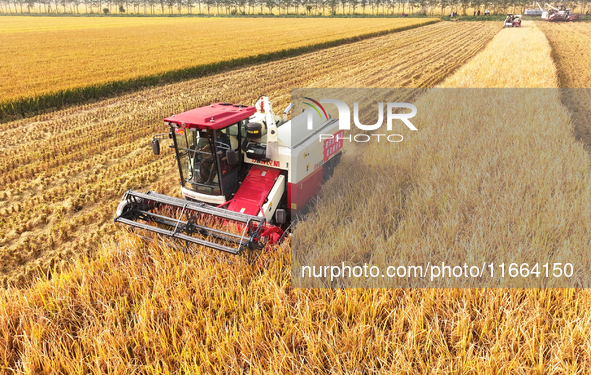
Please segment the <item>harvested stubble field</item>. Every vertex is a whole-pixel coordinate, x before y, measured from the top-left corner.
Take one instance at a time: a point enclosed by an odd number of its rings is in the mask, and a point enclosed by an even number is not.
[[[472,23],[460,24],[440,23],[292,58],[187,82],[149,90],[120,98],[0,125],[3,140],[0,167],[0,226],[2,253],[1,271],[4,285],[9,280],[23,282],[26,274],[47,269],[57,262],[62,263],[74,254],[93,253],[106,233],[115,231],[110,222],[116,206],[124,191],[130,188],[156,190],[166,194],[178,193],[178,173],[171,154],[157,158],[150,153],[149,141],[152,135],[166,130],[161,120],[169,115],[217,101],[242,102],[249,104],[258,93],[267,93],[273,100],[278,111],[289,103],[290,87],[317,86],[326,83],[321,77],[331,76],[333,85],[340,85],[340,77],[347,77],[347,69],[365,61],[365,57],[378,49],[382,52],[372,60],[376,66],[365,63],[368,70],[391,67],[393,71],[399,66],[414,67],[383,76],[378,83],[374,75],[365,76],[358,84],[389,87],[400,85],[425,87],[443,79],[442,73],[455,69],[475,54],[498,30],[498,25],[487,23]],[[430,56],[421,51],[431,48],[436,51],[454,46],[454,53]]]
[[[103,84],[114,81],[121,81],[232,60],[374,34],[398,30],[436,21],[432,19],[275,19],[271,21],[252,18],[106,18],[82,18],[84,25],[78,18],[28,17],[4,17],[0,26],[0,35],[3,41],[0,47],[0,102],[32,97],[64,90]]]
[[[70,270],[25,290],[5,289],[0,300],[0,363],[6,372],[140,373],[297,373],[565,373],[590,372],[591,294],[582,290],[300,290],[290,287],[290,244],[277,248],[267,269],[211,261],[201,256],[188,257],[170,249],[146,244],[124,233],[117,242],[104,242],[95,260],[79,260]],[[150,132],[161,115],[215,100],[216,95],[225,95],[228,101],[241,101],[259,89],[286,104],[290,85],[314,85],[315,78],[334,72],[333,86],[340,76],[326,58],[338,48],[249,69],[125,97],[36,119],[49,128],[64,118],[71,123],[84,123],[102,114],[111,126],[122,121]],[[393,68],[406,62],[404,52],[411,54],[425,48],[454,53],[454,59],[463,62],[477,50],[461,50],[478,37],[482,44],[499,30],[491,26],[438,24],[420,29],[431,36],[404,47],[404,40],[420,30],[375,39],[377,45],[399,43],[395,54],[388,56]],[[529,62],[531,52],[540,56],[546,67],[553,67],[549,47],[536,29],[533,46],[502,61],[495,69],[506,74]],[[415,176],[417,186],[426,189],[432,186],[455,195],[454,186],[443,186],[455,176],[444,166],[432,177],[428,165]],[[447,136],[460,150],[494,152],[493,142],[458,142],[464,129],[456,128]],[[419,74],[419,70],[401,77],[384,77],[384,87],[410,80],[409,86],[440,82]],[[486,60],[475,58],[461,74],[472,74],[483,88],[492,83],[482,79],[479,73],[491,68]],[[547,125],[578,158],[589,158],[550,118]],[[511,30],[503,30],[483,52],[505,50]],[[548,69],[532,77],[534,83],[556,81],[556,70]],[[273,81],[269,68],[283,68],[289,80]],[[559,120],[568,115],[555,97],[545,104],[559,108]],[[427,210],[428,220],[444,220],[450,213],[443,210],[440,217]],[[564,192],[570,196],[583,195],[584,187],[574,181],[577,189]],[[413,142],[441,142],[428,133]],[[454,63],[445,53],[440,60],[431,60],[431,64]],[[345,176],[341,167],[330,184],[338,184]],[[174,189],[176,176],[170,167],[168,189]],[[302,66],[310,66],[309,72],[293,77],[288,73],[300,71]],[[401,162],[389,157],[392,175]],[[321,199],[317,212],[331,208]],[[465,40],[445,35],[466,32]],[[560,151],[555,158],[565,161],[569,154]],[[503,191],[495,177],[488,182]],[[267,78],[265,85],[257,80],[257,74]],[[19,150],[18,143],[2,150]],[[427,209],[429,202],[424,201],[416,207]],[[524,136],[531,135],[531,127],[522,130]],[[367,41],[356,44],[371,49]],[[23,126],[28,122],[15,122],[13,126]],[[234,84],[238,76],[244,86]],[[298,64],[305,57],[308,65]],[[215,87],[225,87],[220,94]]]

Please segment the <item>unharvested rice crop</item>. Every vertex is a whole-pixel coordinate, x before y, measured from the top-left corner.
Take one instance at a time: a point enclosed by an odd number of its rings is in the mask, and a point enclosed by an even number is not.
[[[280,51],[376,33],[398,30],[431,22],[436,19],[279,19],[179,18],[145,18],[119,19],[83,18],[85,24],[81,25],[78,18],[24,17],[4,17],[0,29],[0,102],[35,96],[68,89],[120,81],[224,61]]]
[[[273,255],[274,261],[266,268],[250,268],[242,263],[227,264],[199,256],[186,256],[172,249],[146,245],[127,234],[117,243],[106,243],[95,261],[77,263],[71,271],[23,291],[0,291],[0,367],[7,372],[36,372],[150,374],[166,373],[315,373],[461,373],[484,374],[535,373],[587,373],[590,367],[591,294],[572,290],[453,290],[447,289],[415,290],[298,290],[290,287],[289,248],[277,249]]]
[[[591,71],[589,67],[591,60],[591,23],[557,23],[537,22],[536,24],[543,30],[553,50],[553,56],[557,65],[558,79],[561,88],[578,88],[574,90],[562,90],[562,103],[571,111],[576,139],[582,142],[591,151],[591,90],[579,90],[583,88],[591,88]]]
[[[199,256],[187,257],[170,249],[144,243],[124,233],[116,243],[105,242],[96,259],[80,261],[69,271],[25,290],[6,289],[0,303],[0,363],[8,372],[48,370],[85,373],[160,373],[164,372],[195,373],[421,373],[585,373],[590,371],[591,295],[585,290],[382,290],[300,290],[290,287],[289,243],[275,251],[267,268],[249,267],[238,261],[230,265]],[[488,129],[479,129],[471,140],[468,136],[475,130],[455,127],[440,141],[434,138],[438,129],[430,129],[408,147],[424,146],[431,151],[439,142],[442,153],[423,152],[412,155],[423,168],[416,174],[418,188],[445,189],[437,192],[455,194],[453,182],[465,181],[441,162],[441,170],[430,177],[431,168],[421,157],[436,164],[435,155],[446,156],[452,146],[468,152],[478,145],[483,152],[495,151],[493,142],[481,142]],[[230,74],[170,87],[178,96],[173,101],[154,89],[143,93],[144,103],[170,112],[179,98],[195,103],[199,97],[184,94],[197,83],[207,91],[234,79]],[[494,69],[505,74],[532,58],[523,52]],[[555,136],[578,157],[585,157],[560,128]],[[138,96],[127,96],[118,103],[107,101],[116,109],[129,111]],[[224,94],[238,99],[249,96],[248,86],[236,93],[237,87],[228,85]],[[321,74],[331,71],[329,64],[311,65],[312,59],[331,52],[325,50],[306,61]],[[286,97],[286,89],[276,82],[260,88]],[[453,45],[453,38],[435,46],[427,39],[417,47],[430,44],[436,50]],[[406,168],[397,158],[379,158],[394,162],[388,166],[396,179],[395,167]],[[79,110],[59,113],[70,121],[84,116]],[[239,72],[250,83],[248,75],[264,74],[255,67]],[[426,210],[428,220],[450,218],[450,213],[443,210],[440,217]],[[473,59],[468,73],[492,68],[488,64],[477,66]],[[551,130],[566,113],[562,110],[555,121],[548,117],[547,127]],[[428,209],[429,200],[410,199],[420,209]],[[542,144],[521,144],[527,147],[558,147],[536,137]],[[331,183],[339,183],[345,175],[340,169]],[[516,131],[532,136],[532,126]],[[437,25],[425,29],[441,31],[448,26]],[[321,201],[316,211],[327,210],[326,201]],[[537,76],[534,82],[522,82],[527,88],[540,82]],[[580,184],[570,195],[586,191]],[[84,110],[102,113],[96,107],[87,106]],[[560,107],[550,97],[545,104]],[[570,157],[560,150],[557,159]],[[492,177],[487,183],[494,185],[500,181]],[[540,44],[536,54],[547,51]],[[439,199],[435,191],[427,198]],[[280,62],[265,67],[280,68]],[[444,54],[440,63],[449,62]]]
[[[512,28],[504,29],[495,36],[486,50],[479,54],[467,64],[460,68],[457,73],[445,80],[441,87],[451,87],[519,88],[529,87],[542,88],[552,88],[557,87],[556,68],[552,62],[551,49],[543,32],[531,21],[524,21],[521,28]],[[528,56],[527,63],[518,63],[521,56]],[[492,67],[505,67],[511,69],[507,71],[500,71]],[[491,69],[482,69],[488,65]]]
[[[535,259],[565,259],[584,269],[591,268],[588,246],[591,241],[591,203],[590,158],[582,146],[574,141],[568,110],[560,104],[560,90],[519,90],[524,87],[538,88],[557,87],[556,70],[551,58],[551,49],[541,30],[524,23],[524,29],[503,29],[484,50],[447,79],[440,87],[515,87],[503,91],[433,90],[416,102],[417,108],[430,108],[427,114],[417,116],[415,125],[420,129],[397,147],[387,143],[357,152],[355,180],[373,182],[361,184],[352,182],[349,167],[327,185],[317,212],[296,228],[294,236],[302,241],[292,255],[303,264],[326,265],[340,264],[342,260],[351,260],[358,264],[371,261],[381,264],[408,264],[425,266],[427,262],[462,264],[467,261],[473,264],[510,262],[534,264]],[[512,50],[510,58],[496,56],[496,51]],[[515,285],[515,280],[504,279],[502,285]],[[313,285],[322,285],[318,280],[308,280]],[[518,76],[510,80],[504,76]],[[389,249],[381,252],[373,249]]]
[[[435,84],[444,78],[443,73],[452,71],[475,54],[498,30],[498,26],[490,23],[439,23],[433,25],[337,47],[297,57],[187,82],[144,91],[132,95],[0,125],[2,137],[0,171],[0,245],[2,249],[2,263],[0,267],[4,284],[9,280],[23,282],[26,274],[34,274],[65,262],[76,254],[94,253],[102,238],[115,230],[111,221],[120,198],[127,189],[153,189],[166,194],[178,192],[178,174],[171,154],[154,157],[148,147],[152,134],[168,131],[161,121],[166,116],[221,100],[248,104],[259,95],[265,93],[271,97],[278,112],[289,102],[290,87],[341,85],[341,77],[346,83],[348,67],[363,61],[368,69],[392,69],[396,74],[362,76],[358,85],[387,86],[405,85],[422,87]],[[437,51],[452,46],[453,53],[437,53],[433,58],[415,51],[430,49]],[[379,48],[382,54],[366,61],[367,55]],[[411,62],[423,64],[403,70],[397,70],[398,66],[411,66]],[[326,76],[332,77],[329,83],[319,79]],[[417,61],[417,54],[423,57],[423,61]]]
[[[297,373],[579,373],[591,372],[591,296],[588,291],[564,290],[435,290],[300,290],[291,288],[289,243],[275,251],[267,268],[217,262],[201,256],[192,257],[122,234],[117,243],[104,242],[96,259],[78,261],[70,270],[25,290],[7,289],[0,301],[0,364],[8,372],[33,372],[52,371],[87,373]],[[480,165],[473,154],[494,153],[498,146],[486,136],[502,125],[494,123],[492,129],[454,127],[452,122],[446,129],[427,128],[406,147],[422,150],[411,154],[402,148],[419,169],[415,173],[395,154],[378,159],[389,161],[392,202],[402,193],[399,176],[406,173],[415,183],[403,211],[410,217],[423,213],[429,223],[447,223],[454,218],[450,205],[437,204],[443,193],[458,199],[458,210],[464,210],[473,202],[460,189],[473,193],[475,187],[460,172],[472,173],[488,162],[484,157]],[[257,73],[266,77],[258,67],[162,89],[108,101],[112,109],[90,106],[56,113],[74,124],[90,114],[146,116],[144,107],[152,108],[155,117],[178,108],[176,102],[191,103],[210,100],[217,86],[227,85],[222,92],[231,99],[245,100],[258,87],[285,104],[289,85],[311,83],[316,73],[324,75],[336,69],[323,59],[339,48],[308,55],[311,69],[306,78],[255,85]],[[549,139],[541,138],[532,122],[512,133],[521,140],[488,161],[489,165],[530,180],[532,192],[540,192],[548,168],[576,157],[568,171],[579,172],[589,158],[561,126],[567,114],[557,97],[550,97],[533,109],[549,105],[559,112],[555,116],[544,114],[544,130],[554,131]],[[468,40],[459,40],[455,50],[453,37],[438,44],[431,41],[443,36],[444,27],[475,27],[468,39],[480,34],[480,40],[490,39],[495,30],[479,26],[438,24],[424,29],[434,31],[432,38],[396,50],[403,52],[429,46],[440,52],[446,45],[459,61],[471,55],[459,53]],[[494,68],[477,56],[462,73],[477,76],[489,68],[506,75],[536,56],[518,52]],[[538,174],[523,176],[524,167],[506,160],[520,151],[521,147],[529,151],[542,148],[545,155],[552,153],[557,160],[541,160]],[[569,188],[557,188],[563,198],[588,199],[587,172],[564,176]],[[518,81],[525,87],[545,86],[557,75],[551,68],[549,74]],[[456,223],[432,227],[430,234],[448,242],[456,227]],[[506,194],[514,191],[502,185],[503,175],[492,175],[483,186]],[[530,221],[532,213],[523,203],[518,208],[499,200],[494,203]],[[293,59],[263,66],[290,71],[299,60]],[[548,46],[534,34],[537,46],[528,52],[547,56]],[[456,174],[452,167],[463,151],[468,155],[467,166],[460,165]],[[498,38],[481,53],[504,47],[507,39]],[[581,235],[581,227],[567,220],[560,229],[572,228],[574,235]],[[347,177],[342,167],[329,184],[337,184]],[[316,208],[317,214],[331,208],[323,199]],[[479,225],[459,216],[468,231]],[[244,79],[244,88],[229,84],[238,76]],[[145,123],[133,121],[137,129],[156,123],[156,118]],[[45,123],[49,128],[59,121],[46,115]],[[195,87],[203,87],[203,94],[185,94]],[[538,197],[530,193],[522,198],[530,204]],[[446,55],[430,64],[451,63]],[[445,117],[449,107],[436,102]],[[364,194],[355,198],[371,199],[379,194]],[[403,77],[384,77],[393,82],[408,79]],[[419,75],[418,82],[437,83]],[[409,230],[417,230],[417,223],[410,221]],[[543,65],[553,67],[552,59],[546,59]],[[555,188],[557,176],[547,179]],[[381,46],[388,37],[375,38]],[[141,108],[137,103],[138,97],[145,100]],[[547,213],[550,205],[539,202]],[[559,229],[555,238],[565,238]],[[366,162],[376,163],[368,154]],[[393,61],[393,67],[406,61]]]

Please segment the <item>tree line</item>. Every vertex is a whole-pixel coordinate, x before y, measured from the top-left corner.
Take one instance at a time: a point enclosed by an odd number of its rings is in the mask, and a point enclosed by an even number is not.
[[[536,2],[519,0],[499,0],[495,1],[481,0],[0,0],[0,14],[124,14],[157,15],[191,14],[198,15],[271,15],[360,15],[445,15],[454,12],[460,15],[472,15],[471,11],[481,10],[483,15],[485,9],[489,9],[492,14],[503,14],[507,12],[520,13],[527,8],[537,8]],[[588,0],[562,2],[570,9],[584,13],[588,10]]]

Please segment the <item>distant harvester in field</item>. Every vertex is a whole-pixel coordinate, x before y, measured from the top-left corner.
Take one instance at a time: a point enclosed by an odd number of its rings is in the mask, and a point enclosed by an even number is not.
[[[554,22],[561,21],[567,21],[565,22],[581,19],[581,15],[576,13],[572,13],[565,5],[561,4],[555,7],[547,3],[545,5],[549,9],[544,9],[537,3],[536,3],[541,11],[541,19]]]

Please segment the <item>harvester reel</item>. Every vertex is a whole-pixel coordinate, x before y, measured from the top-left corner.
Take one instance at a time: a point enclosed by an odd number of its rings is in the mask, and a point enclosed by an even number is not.
[[[185,228],[185,232],[188,234],[198,233],[203,236],[207,236],[209,233],[204,228],[200,227],[197,223],[197,214],[193,214],[195,215],[191,215],[187,220],[187,223],[184,228]]]
[[[231,211],[197,202],[166,196],[153,192],[143,193],[129,190],[125,195],[119,205],[115,221],[137,228],[152,232],[184,242],[188,248],[190,244],[208,247],[237,255],[248,249],[248,263],[254,262],[259,256],[266,244],[263,236],[269,228],[264,217],[259,217]],[[233,223],[243,226],[243,233],[239,234],[198,223],[201,218],[212,217],[219,222],[228,224]],[[169,207],[178,213],[174,217],[166,216],[166,213],[156,213],[153,209],[159,207]],[[212,241],[211,237],[225,242]],[[193,234],[198,234],[204,238],[194,237]],[[182,218],[186,216],[186,222]]]

